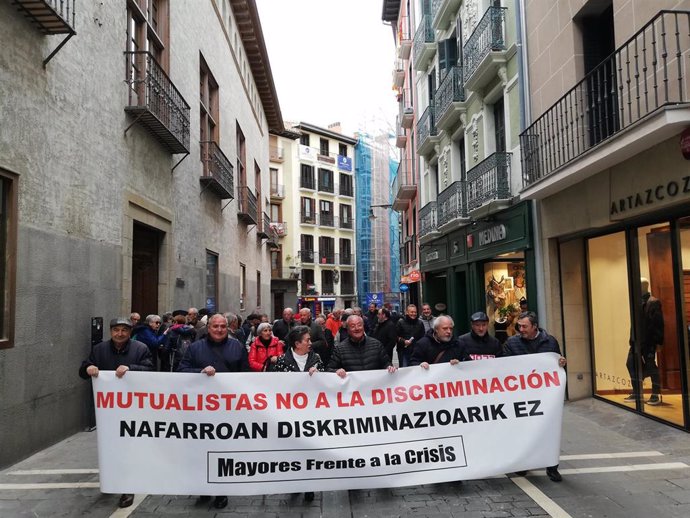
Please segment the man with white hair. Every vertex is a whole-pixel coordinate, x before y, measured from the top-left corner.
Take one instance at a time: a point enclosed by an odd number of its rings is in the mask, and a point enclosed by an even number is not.
[[[283,309],[282,318],[274,321],[273,326],[273,334],[280,340],[284,343],[290,330],[295,326],[294,313],[292,308],[287,307]]]
[[[310,336],[312,344],[312,348],[322,359],[330,357],[330,351],[328,348],[328,344],[322,327],[312,320],[311,310],[308,308],[300,308],[299,315],[300,324],[309,327],[310,331]]]
[[[346,378],[347,372],[380,369],[387,369],[389,373],[395,373],[396,369],[380,341],[366,335],[363,319],[360,315],[352,315],[346,320],[347,338],[335,345],[328,366],[328,371],[335,372],[340,378]]]
[[[471,359],[465,347],[460,343],[458,339],[453,337],[454,321],[450,316],[442,315],[435,318],[432,329],[421,339],[415,345],[410,362],[410,366],[420,365],[423,369],[428,369],[430,364],[443,363],[450,362],[453,366],[461,361],[469,361]]]

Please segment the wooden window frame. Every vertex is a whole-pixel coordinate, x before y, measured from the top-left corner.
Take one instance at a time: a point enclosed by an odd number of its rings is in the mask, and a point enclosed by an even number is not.
[[[148,50],[164,71],[169,73],[169,41],[170,23],[169,0],[127,0],[127,36],[126,49],[130,51],[137,50],[143,51]],[[157,13],[157,18],[153,13]]]
[[[0,201],[0,237],[4,254],[3,264],[0,268],[0,287],[3,299],[0,305],[0,349],[6,349],[13,348],[15,344],[15,318],[16,296],[17,245],[19,176],[0,168],[0,180],[3,184],[1,191],[2,197]]]
[[[219,145],[219,86],[202,55],[200,53],[200,97],[200,142],[211,141]],[[204,175],[209,175],[208,166],[209,161],[204,159],[206,145],[200,146],[201,160],[204,161]]]

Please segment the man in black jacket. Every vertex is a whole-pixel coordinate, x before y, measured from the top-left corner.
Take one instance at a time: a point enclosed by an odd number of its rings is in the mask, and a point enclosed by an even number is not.
[[[416,343],[414,349],[410,362],[410,366],[420,365],[423,369],[428,369],[430,364],[444,363],[449,362],[454,366],[461,361],[470,361],[471,359],[465,347],[460,343],[458,339],[453,337],[454,322],[452,318],[448,316],[443,315],[435,318],[433,326],[425,336]]]
[[[368,310],[365,317],[365,330],[368,335],[372,336],[375,329],[378,324],[378,312],[376,304],[377,303],[371,302],[368,307]]]
[[[299,312],[300,325],[306,326],[310,328],[310,335],[312,343],[312,349],[323,358],[329,357],[330,353],[328,349],[328,344],[326,340],[323,328],[312,320],[311,310],[308,308],[302,308]]]
[[[415,341],[419,340],[424,337],[425,333],[423,323],[417,318],[417,307],[413,304],[409,304],[406,309],[406,313],[405,317],[399,320],[396,325],[397,331],[397,350],[400,367],[408,367],[412,355]]]
[[[385,308],[381,308],[377,315],[378,323],[372,335],[373,337],[381,342],[387,355],[392,359],[393,357],[393,351],[397,342],[397,332],[395,323],[391,319],[390,311]]]
[[[281,341],[285,342],[289,332],[295,325],[293,309],[288,307],[283,310],[282,315],[282,319],[277,319],[273,324],[273,335],[277,337]]]
[[[381,369],[386,368],[389,373],[396,372],[396,367],[392,364],[381,343],[374,338],[366,336],[362,316],[353,315],[347,318],[347,338],[335,346],[328,365],[328,371],[336,373],[339,377],[344,378],[349,371],[359,371]]]
[[[132,323],[126,318],[115,318],[110,321],[110,328],[111,338],[94,346],[88,358],[82,362],[79,372],[80,377],[87,379],[98,376],[100,370],[114,371],[117,378],[122,378],[128,370],[137,371],[149,371],[153,370],[152,358],[149,348],[144,344],[135,340],[131,340]],[[133,494],[121,494],[118,505],[122,508],[131,506],[133,502]]]
[[[459,337],[460,342],[473,360],[485,359],[489,359],[503,356],[503,348],[498,339],[492,336],[488,332],[488,325],[489,319],[486,313],[480,311],[472,314],[470,318],[471,331]]]

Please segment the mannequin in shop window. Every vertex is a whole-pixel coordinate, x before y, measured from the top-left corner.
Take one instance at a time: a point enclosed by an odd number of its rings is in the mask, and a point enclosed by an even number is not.
[[[638,340],[631,337],[630,348],[626,364],[630,375],[633,392],[624,400],[630,403],[642,398],[641,392],[643,380],[650,376],[652,383],[652,394],[646,404],[653,405],[661,405],[660,380],[659,370],[656,361],[656,353],[662,347],[664,338],[664,323],[661,302],[651,294],[648,279],[641,278],[642,307],[640,325],[640,336]],[[639,355],[641,366],[641,379],[637,378],[635,368],[635,357]]]

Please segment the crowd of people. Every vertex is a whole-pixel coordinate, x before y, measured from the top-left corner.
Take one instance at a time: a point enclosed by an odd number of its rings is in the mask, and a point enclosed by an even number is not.
[[[348,372],[383,369],[393,374],[397,369],[392,359],[395,349],[400,367],[420,367],[427,370],[431,364],[448,363],[455,365],[460,362],[545,352],[561,353],[557,340],[539,326],[537,314],[529,311],[520,312],[516,326],[518,333],[502,344],[489,333],[489,317],[481,310],[470,315],[470,332],[454,337],[454,319],[444,314],[434,316],[429,304],[422,304],[420,316],[415,305],[408,305],[402,317],[388,307],[377,308],[372,302],[364,315],[361,308],[337,309],[330,313],[313,318],[310,308],[301,308],[297,314],[290,308],[285,308],[280,318],[271,323],[267,314],[252,313],[242,322],[235,313],[213,314],[194,308],[158,315],[148,315],[142,324],[140,315],[134,311],[129,318],[116,318],[110,321],[110,338],[94,346],[89,356],[81,365],[79,375],[85,379],[98,376],[99,370],[111,370],[120,378],[129,370],[138,371],[160,370],[203,374],[213,377],[216,373],[238,372],[331,372],[344,379]],[[557,483],[562,480],[556,465],[547,468],[547,476]],[[227,506],[227,496],[215,496],[213,504],[218,510]],[[131,506],[134,495],[122,494],[119,501],[120,507]],[[313,500],[314,492],[306,492],[305,501]],[[200,496],[199,502],[210,501],[211,496]],[[561,356],[558,364],[565,367],[566,359]]]

